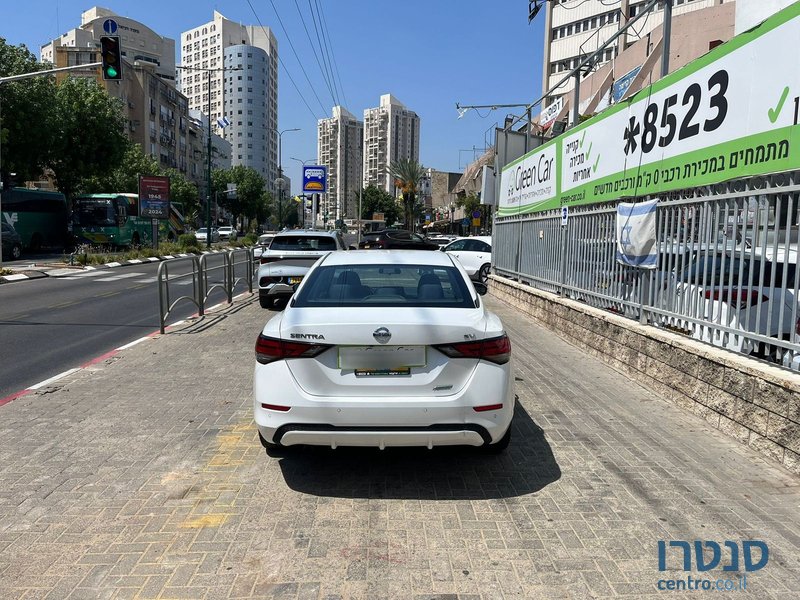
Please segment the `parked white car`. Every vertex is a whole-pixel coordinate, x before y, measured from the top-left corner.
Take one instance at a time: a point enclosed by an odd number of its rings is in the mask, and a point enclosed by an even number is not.
[[[208,237],[207,228],[199,228],[195,233],[195,237],[198,242],[207,243]],[[220,242],[219,232],[216,228],[212,228],[211,233],[211,243]]]
[[[785,340],[792,340],[800,328],[800,306],[794,288],[797,266],[796,262],[772,262],[755,255],[747,260],[727,252],[704,253],[700,252],[692,261],[684,272],[678,276],[675,305],[677,312],[732,329],[726,332],[711,326],[686,322],[685,326],[695,338],[744,354],[756,354],[777,359],[776,347],[751,339],[747,334],[755,334]]]
[[[263,445],[268,448],[300,444],[337,446],[414,446],[471,445],[499,452],[509,444],[515,402],[510,343],[499,317],[488,311],[477,294],[486,292],[485,284],[471,282],[458,260],[438,251],[405,250],[369,250],[331,253],[319,260],[310,270],[285,309],[266,324],[257,340],[254,382],[254,418]]]
[[[234,226],[223,226],[218,229],[218,232],[220,239],[225,241],[230,240],[237,240],[237,232]]]
[[[276,234],[267,249],[263,250],[259,258],[260,264],[258,271],[259,302],[262,308],[273,309],[293,294],[295,285],[299,284],[310,268],[318,259],[334,251],[347,249],[340,231],[291,230]]]
[[[482,282],[486,282],[490,273],[491,265],[491,248],[492,240],[490,236],[477,236],[458,239],[445,246],[442,250],[454,256],[459,260],[470,277]]]

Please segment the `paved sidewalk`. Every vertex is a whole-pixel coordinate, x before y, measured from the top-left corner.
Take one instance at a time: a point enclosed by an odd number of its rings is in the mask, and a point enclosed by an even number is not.
[[[503,457],[484,456],[469,449],[399,450],[306,449],[269,457],[259,445],[251,417],[251,384],[255,338],[269,314],[253,299],[136,346],[0,408],[0,598],[122,598],[439,599],[665,597],[655,586],[659,578],[740,578],[744,572],[723,572],[721,567],[707,573],[678,571],[676,555],[669,554],[671,572],[658,572],[658,540],[762,540],[770,546],[767,567],[747,574],[748,598],[792,598],[800,596],[800,480],[556,337],[490,297],[487,303],[501,315],[511,337],[517,367],[519,402],[511,446]],[[691,598],[715,595],[685,591]]]

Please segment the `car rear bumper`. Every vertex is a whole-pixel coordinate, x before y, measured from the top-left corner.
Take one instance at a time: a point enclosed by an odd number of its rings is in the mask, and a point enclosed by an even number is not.
[[[501,439],[510,425],[514,410],[513,371],[509,363],[506,369],[498,369],[496,365],[479,363],[469,382],[457,393],[445,396],[339,397],[313,396],[303,391],[291,375],[284,361],[256,366],[254,381],[254,418],[261,437],[270,442],[287,446],[302,444],[329,446],[366,446],[373,447],[414,446],[429,447],[451,445],[481,446],[494,443]],[[290,408],[284,411],[264,408],[261,402]],[[474,408],[497,403],[502,407],[478,412]]]

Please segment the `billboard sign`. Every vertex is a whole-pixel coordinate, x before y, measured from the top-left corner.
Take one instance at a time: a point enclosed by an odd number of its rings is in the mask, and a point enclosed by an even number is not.
[[[578,205],[660,194],[667,191],[710,185],[733,179],[797,169],[800,164],[800,70],[788,68],[773,57],[780,56],[800,38],[800,1],[781,11],[758,27],[738,36],[555,139],[502,168],[498,216],[553,209],[563,205]],[[549,178],[544,177],[550,157],[555,157]]]
[[[170,214],[170,185],[169,178],[164,176],[139,176],[139,196],[140,216],[158,219],[168,219]]]
[[[305,193],[323,193],[327,192],[327,166],[311,165],[307,166],[303,165],[303,186],[302,191]]]

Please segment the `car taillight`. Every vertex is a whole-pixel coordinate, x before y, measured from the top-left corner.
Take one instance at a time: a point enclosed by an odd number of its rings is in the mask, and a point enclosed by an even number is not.
[[[511,346],[509,338],[505,335],[490,339],[466,342],[462,342],[433,346],[438,350],[450,358],[475,358],[485,360],[499,364],[505,364],[510,360]]]
[[[720,300],[738,309],[744,309],[762,302],[768,301],[769,297],[761,294],[756,290],[734,289],[729,292],[725,289],[720,290],[705,290],[705,296],[707,299]]]
[[[256,347],[256,359],[259,364],[267,364],[279,360],[293,358],[311,358],[317,356],[332,346],[324,344],[322,344],[288,341],[276,338],[268,337],[260,334],[257,340]]]

